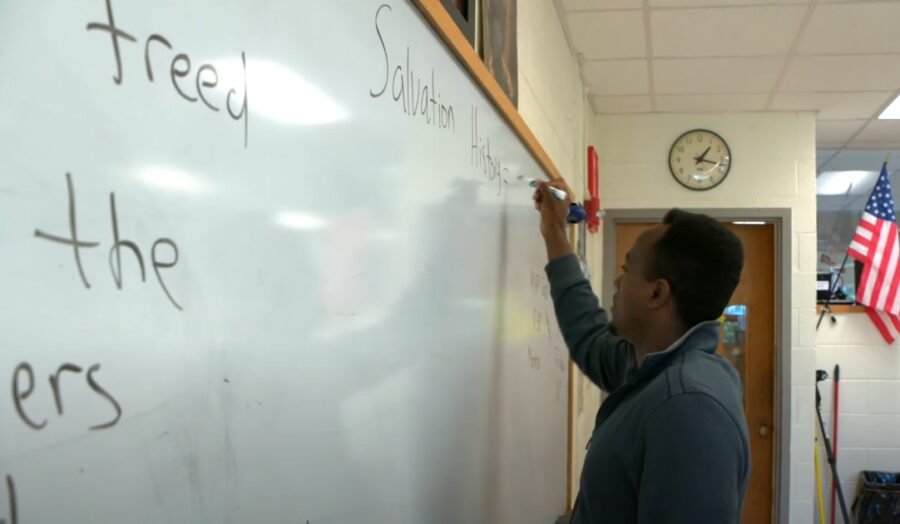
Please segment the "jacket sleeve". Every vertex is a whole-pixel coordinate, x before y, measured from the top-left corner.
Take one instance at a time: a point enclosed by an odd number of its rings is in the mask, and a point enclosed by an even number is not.
[[[715,399],[704,393],[685,393],[666,400],[652,412],[644,426],[644,445],[638,492],[638,524],[739,524],[749,473],[749,457],[738,425],[727,411]]]
[[[550,262],[546,267],[558,324],[568,347],[572,359],[591,381],[607,392],[612,392],[623,384],[628,370],[636,364],[633,346],[625,340],[610,333],[608,315],[600,306],[597,298],[582,271],[575,255],[566,255]]]

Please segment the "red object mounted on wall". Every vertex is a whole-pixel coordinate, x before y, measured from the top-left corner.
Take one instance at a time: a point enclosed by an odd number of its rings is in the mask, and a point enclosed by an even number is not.
[[[599,229],[601,208],[600,203],[598,182],[599,172],[599,160],[594,146],[589,146],[587,151],[588,157],[588,163],[587,182],[589,198],[585,200],[584,206],[587,213],[586,223],[588,231],[595,234]]]

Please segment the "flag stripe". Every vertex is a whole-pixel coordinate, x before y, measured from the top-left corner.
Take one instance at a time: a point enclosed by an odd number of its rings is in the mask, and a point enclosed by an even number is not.
[[[870,240],[873,236],[872,230],[870,230],[866,228],[860,228],[856,231],[856,235],[857,235],[861,237],[865,240]]]
[[[876,296],[876,309],[883,310],[888,310],[887,305],[888,295],[892,293],[895,289],[892,285],[897,272],[893,271],[887,272],[892,268],[897,266],[898,259],[896,245],[896,233],[892,223],[885,221],[887,244],[885,248],[885,254],[886,264],[882,264],[879,268],[879,280],[883,283],[888,283],[888,285],[881,285],[877,291]]]
[[[889,314],[888,315],[888,316],[893,326],[895,334],[896,333],[900,333],[900,316]]]
[[[893,315],[900,314],[900,296],[897,292],[900,285],[900,271],[895,271],[892,276],[888,284],[890,291],[887,298],[884,310]]]
[[[862,218],[854,234],[853,244],[848,250],[848,254],[861,261],[865,262],[870,253],[870,249],[876,228],[877,219],[872,215],[868,213],[864,213]]]
[[[850,255],[859,260],[864,261],[866,257],[868,251],[868,247],[861,244],[855,240],[851,242],[850,247],[848,251]]]
[[[892,315],[897,315],[900,311],[900,302],[898,302],[898,287],[900,287],[900,270],[897,269],[900,267],[900,241],[897,237],[897,228],[896,224],[891,223],[891,229],[890,234],[895,244],[895,255],[889,267],[885,268],[885,281],[888,291],[884,310]]]
[[[889,304],[886,310],[893,315],[897,315],[900,314],[900,293],[898,293],[898,288],[900,288],[900,271],[895,271],[893,281],[891,284],[892,288],[892,298],[889,298],[888,304]]]
[[[866,312],[887,344],[893,344],[894,340],[895,340],[887,325],[881,315],[886,315],[871,308],[867,307]]]
[[[888,230],[890,227],[889,222],[883,221],[879,229],[877,237],[877,242],[874,253],[870,252],[869,263],[877,276],[884,257],[886,245],[889,237]],[[876,300],[876,285],[880,279],[876,278],[870,278],[867,283],[863,291],[863,300],[860,302],[869,306],[874,306],[873,302]]]
[[[863,291],[866,287],[870,279],[870,274],[872,269],[870,264],[866,264],[863,269],[859,283],[857,283],[857,292],[858,290],[857,302],[863,305],[867,305],[864,301],[863,295]]]

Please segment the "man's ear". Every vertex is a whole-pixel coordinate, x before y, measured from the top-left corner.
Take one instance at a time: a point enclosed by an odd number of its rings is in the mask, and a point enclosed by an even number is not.
[[[651,309],[659,309],[667,305],[672,299],[672,295],[670,283],[665,279],[658,279],[654,282],[651,297],[649,305]]]

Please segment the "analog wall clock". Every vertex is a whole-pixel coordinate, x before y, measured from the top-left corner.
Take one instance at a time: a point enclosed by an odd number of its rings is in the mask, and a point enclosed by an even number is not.
[[[669,158],[669,168],[672,175],[681,185],[689,189],[699,191],[709,190],[721,184],[729,174],[732,162],[731,153],[729,147],[723,138],[713,131],[702,129],[696,129],[685,132],[677,138],[670,149]]]

